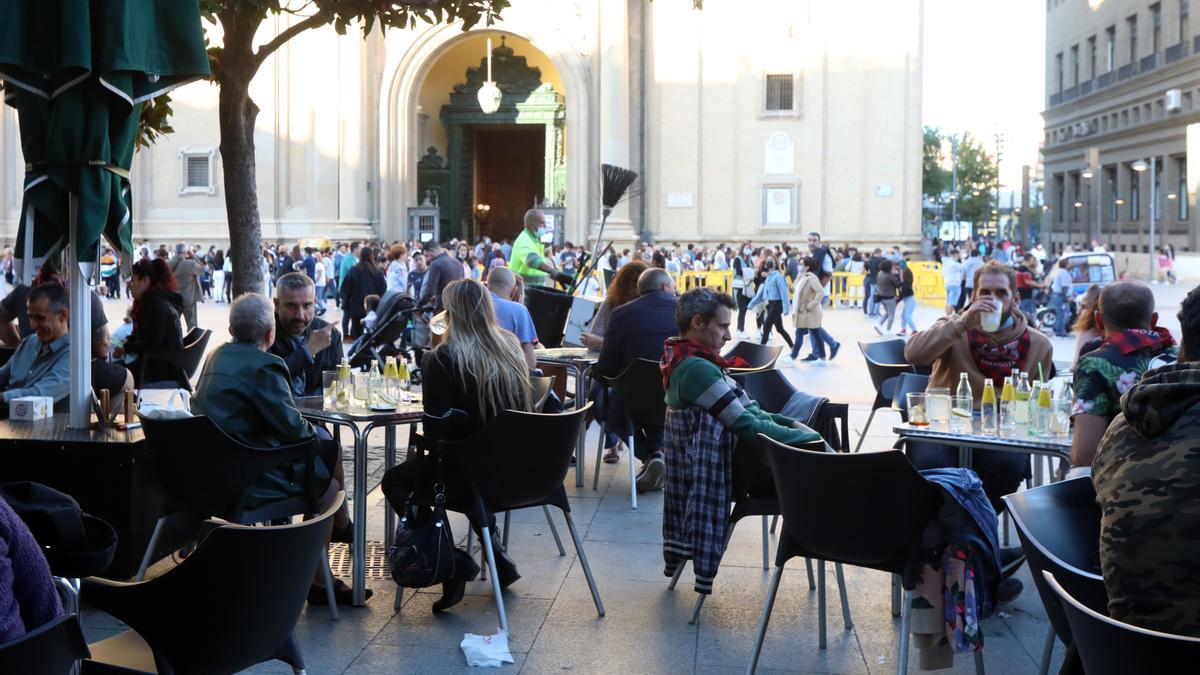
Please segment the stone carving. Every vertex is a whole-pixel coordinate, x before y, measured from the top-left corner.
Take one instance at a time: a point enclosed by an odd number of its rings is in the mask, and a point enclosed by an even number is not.
[[[433,146],[427,147],[426,154],[418,162],[418,168],[433,169],[440,169],[444,168],[444,159],[438,155],[437,148]]]
[[[505,44],[505,36],[501,35],[501,45],[493,48],[493,79],[506,97],[510,94],[528,94],[538,90],[543,85],[540,68],[528,66],[526,57],[515,55],[514,50]],[[480,60],[480,66],[468,68],[466,72],[466,82],[454,86],[454,93],[475,95],[487,77],[486,57]]]

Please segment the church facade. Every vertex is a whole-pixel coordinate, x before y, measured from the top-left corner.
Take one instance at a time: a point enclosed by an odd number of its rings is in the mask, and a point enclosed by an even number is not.
[[[812,230],[831,241],[870,244],[913,243],[919,239],[921,214],[921,78],[922,0],[866,0],[857,4],[802,0],[711,1],[700,12],[687,0],[517,0],[489,27],[431,26],[340,36],[331,28],[301,34],[266,61],[251,88],[260,111],[256,132],[257,186],[265,241],[291,242],[307,238],[404,240],[424,236],[513,238],[526,208],[543,205],[570,242],[593,240],[600,218],[600,167],[603,162],[633,169],[641,177],[610,218],[603,239],[629,243],[640,237],[661,242],[801,241]],[[172,92],[174,132],[138,153],[133,170],[135,239],[221,244],[228,240],[215,85],[201,81]],[[23,170],[15,112],[0,112],[0,239],[15,239]],[[501,99],[495,112],[483,112],[477,93],[488,77],[488,56]],[[263,23],[263,42],[296,19],[282,14]]]

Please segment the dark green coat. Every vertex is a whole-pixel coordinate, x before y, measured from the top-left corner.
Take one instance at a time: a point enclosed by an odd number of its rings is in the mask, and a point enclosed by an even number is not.
[[[255,447],[269,448],[290,445],[315,436],[314,428],[301,416],[291,393],[289,372],[283,360],[248,342],[233,341],[220,346],[207,359],[191,403],[193,414],[208,416],[220,428],[236,440]],[[266,503],[303,494],[305,462],[297,461],[267,473],[250,491],[247,501],[247,508],[256,508]],[[315,468],[319,486],[328,485],[330,472],[318,456]]]

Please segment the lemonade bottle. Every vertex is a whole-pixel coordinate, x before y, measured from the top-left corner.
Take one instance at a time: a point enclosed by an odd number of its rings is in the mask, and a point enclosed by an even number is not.
[[[1029,426],[1029,408],[1030,388],[1028,380],[1022,375],[1018,375],[1016,379],[1017,383],[1015,390],[1015,396],[1016,404],[1014,407],[1014,420],[1017,427]]]
[[[338,369],[338,377],[340,384],[337,393],[337,408],[344,408],[348,406],[352,395],[353,382],[349,360],[344,357]]]
[[[397,362],[395,356],[388,356],[385,361],[384,374],[384,392],[385,402],[390,405],[396,403],[399,399],[399,378]]]
[[[999,426],[1001,430],[1011,431],[1015,426],[1015,412],[1017,405],[1015,395],[1015,388],[1013,378],[1010,376],[1005,378],[1000,398],[999,421]]]
[[[1043,383],[1038,393],[1036,411],[1036,424],[1039,433],[1044,434],[1049,433],[1050,418],[1052,414],[1052,392],[1049,383]]]
[[[406,401],[410,400],[409,393],[410,387],[411,375],[408,363],[407,357],[402,355],[398,365],[398,382],[400,389],[404,392],[401,396],[401,400]]]
[[[994,384],[991,379],[985,379],[984,386],[981,398],[981,430],[985,433],[995,433],[997,430],[997,402]]]

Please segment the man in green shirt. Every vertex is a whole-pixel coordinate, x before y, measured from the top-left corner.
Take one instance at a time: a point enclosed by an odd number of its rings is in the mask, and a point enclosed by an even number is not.
[[[544,247],[539,236],[546,231],[546,221],[544,213],[537,209],[530,209],[524,215],[524,227],[514,243],[510,262],[510,266],[514,273],[519,274],[527,285],[548,286],[550,277],[566,287],[573,282],[573,276],[556,270],[551,261],[545,254]]]

